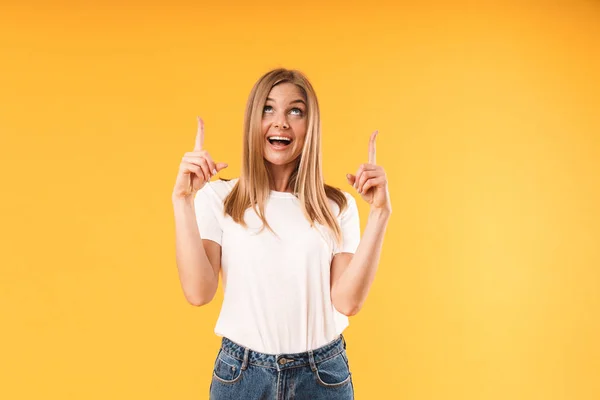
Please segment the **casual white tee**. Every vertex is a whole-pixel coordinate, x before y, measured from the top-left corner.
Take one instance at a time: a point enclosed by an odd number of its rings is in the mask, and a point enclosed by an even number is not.
[[[234,222],[229,215],[223,216],[224,200],[239,179],[235,178],[229,181],[218,180],[207,183],[197,194],[194,201],[199,230],[201,238],[211,240],[221,245],[221,265],[223,276],[224,299],[214,332],[250,349],[268,354],[297,353],[316,349],[334,340],[349,324],[348,317],[336,310],[332,303],[330,293],[330,268],[333,255],[342,252],[355,253],[360,240],[359,215],[355,199],[348,192],[344,192],[349,205],[338,218],[343,235],[343,243],[338,247],[329,229],[319,223],[312,228],[302,212],[299,199],[291,193],[272,191],[265,207],[265,217],[278,237],[266,228],[259,234],[262,222],[252,207],[247,209],[244,216],[248,229]],[[333,200],[329,199],[334,215],[338,215],[340,209]]]

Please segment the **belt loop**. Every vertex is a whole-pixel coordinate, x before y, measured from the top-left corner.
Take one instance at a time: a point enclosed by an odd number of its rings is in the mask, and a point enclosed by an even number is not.
[[[317,370],[313,353],[313,351],[311,350],[308,351],[309,363],[312,371],[316,371]]]
[[[343,342],[344,349],[346,349],[346,342],[344,337],[343,334],[340,334],[341,338],[342,338]]]
[[[243,362],[241,368],[242,370],[246,370],[249,360],[249,349],[247,346],[245,349]]]

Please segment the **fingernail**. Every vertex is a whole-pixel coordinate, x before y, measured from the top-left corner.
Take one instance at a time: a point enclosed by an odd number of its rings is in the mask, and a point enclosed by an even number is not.
[[[217,173],[216,169],[213,169],[212,173],[214,174],[212,175],[216,175]]]

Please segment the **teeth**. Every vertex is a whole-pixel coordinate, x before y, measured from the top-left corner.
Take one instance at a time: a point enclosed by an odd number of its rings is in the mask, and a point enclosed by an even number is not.
[[[271,136],[273,137],[269,137],[269,140],[284,140],[290,142],[291,142],[291,139],[290,138],[275,136]]]

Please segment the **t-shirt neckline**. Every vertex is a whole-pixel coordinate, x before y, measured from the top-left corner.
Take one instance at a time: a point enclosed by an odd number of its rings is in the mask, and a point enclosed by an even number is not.
[[[270,194],[272,197],[287,198],[296,198],[296,197],[293,193],[287,192],[283,192],[272,190],[270,190]]]

